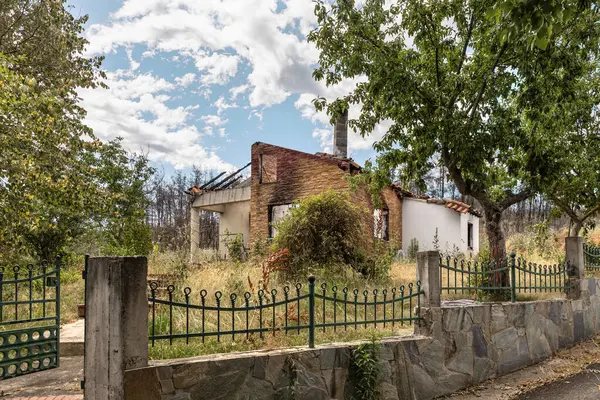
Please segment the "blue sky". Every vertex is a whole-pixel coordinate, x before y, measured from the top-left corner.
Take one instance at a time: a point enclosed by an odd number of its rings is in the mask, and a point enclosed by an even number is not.
[[[251,143],[261,141],[309,152],[332,151],[332,129],[325,114],[316,112],[310,101],[318,95],[332,99],[345,94],[354,87],[357,81],[346,81],[335,87],[328,88],[312,79],[311,73],[318,58],[318,50],[304,39],[314,26],[313,3],[309,0],[69,0],[74,15],[90,15],[85,34],[90,43],[87,50],[87,56],[104,55],[108,89],[81,90],[82,103],[88,113],[86,121],[98,137],[105,140],[121,135],[128,150],[147,152],[152,161],[168,172],[197,165],[208,169],[229,170],[249,162]],[[373,156],[372,143],[384,133],[385,123],[366,139],[351,131],[349,139],[350,156],[360,163]],[[350,109],[350,118],[357,117],[360,109]]]

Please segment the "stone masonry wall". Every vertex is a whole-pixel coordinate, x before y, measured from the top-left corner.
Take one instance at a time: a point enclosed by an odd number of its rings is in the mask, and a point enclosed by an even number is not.
[[[600,280],[582,280],[583,293],[580,300],[551,300],[532,302],[482,304],[478,305],[422,309],[424,322],[413,337],[389,338],[381,341],[379,358],[382,374],[380,389],[383,400],[425,400],[444,395],[488,379],[505,374],[552,356],[558,349],[568,347],[600,331]],[[298,348],[237,354],[217,355],[158,363],[150,367],[126,371],[126,399],[161,400],[218,399],[297,399],[316,400],[352,398],[353,367],[350,358],[352,349],[356,344],[318,345],[316,349]]]
[[[252,146],[251,164],[251,225],[250,234],[252,247],[256,240],[267,238],[269,230],[269,205],[277,205],[288,204],[298,200],[330,190],[350,193],[353,203],[365,207],[368,211],[365,217],[365,229],[369,231],[365,235],[367,248],[373,245],[373,204],[370,196],[363,188],[351,192],[347,179],[348,171],[341,168],[343,161],[338,159],[319,156],[258,142]],[[399,248],[402,244],[402,204],[400,200],[392,189],[388,188],[382,192],[382,197],[390,212],[390,226],[389,230],[390,244]],[[263,183],[259,179],[261,154],[263,158]]]

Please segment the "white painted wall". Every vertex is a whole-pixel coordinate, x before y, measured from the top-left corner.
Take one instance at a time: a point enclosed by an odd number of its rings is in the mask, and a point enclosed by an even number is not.
[[[407,250],[410,245],[411,239],[416,238],[419,243],[419,251],[433,250],[433,242],[437,227],[440,251],[452,251],[454,245],[462,252],[466,254],[472,252],[476,254],[479,250],[479,218],[470,214],[461,214],[442,205],[428,203],[424,200],[409,198],[404,197],[402,204],[402,234],[403,250]],[[467,222],[473,223],[473,250],[468,249],[467,242]]]

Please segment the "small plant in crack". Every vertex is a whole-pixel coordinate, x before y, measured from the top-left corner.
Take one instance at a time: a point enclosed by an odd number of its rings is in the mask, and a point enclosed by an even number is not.
[[[379,344],[374,337],[370,342],[366,343],[360,345],[352,351],[351,365],[353,369],[355,380],[354,385],[355,391],[354,400],[376,400],[380,399],[380,393],[378,389],[381,377],[381,371],[379,363]]]

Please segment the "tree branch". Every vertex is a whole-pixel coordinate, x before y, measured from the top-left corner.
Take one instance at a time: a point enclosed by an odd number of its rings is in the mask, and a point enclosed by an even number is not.
[[[472,35],[474,24],[474,12],[472,12],[470,18],[469,26],[467,34],[463,47],[460,60],[459,59],[459,64],[457,68],[456,75],[457,79],[459,79],[460,74],[462,70],[463,65],[466,58],[466,54]],[[458,84],[449,102],[448,107],[449,109],[453,107],[460,92]]]
[[[474,190],[468,182],[464,178],[455,161],[451,159],[450,153],[449,153],[447,148],[443,143],[441,152],[443,162],[447,169],[449,174],[458,190],[461,194],[475,197],[485,208],[495,208],[495,206],[485,191],[481,190]]]
[[[593,207],[585,213],[582,219],[582,223],[583,222],[590,217],[600,210],[600,203],[599,203]]]
[[[500,202],[500,206],[502,210],[504,210],[532,196],[535,192],[531,188],[527,188],[520,191],[522,192],[514,193],[511,191],[505,191],[507,198]]]
[[[481,100],[481,99],[486,88],[488,79],[484,77],[484,79],[481,87],[474,102],[471,104],[467,110],[467,114],[471,113],[471,120]],[[497,55],[490,71],[490,74],[493,75],[497,66],[498,66],[500,59],[507,47],[506,41]]]
[[[548,197],[568,215],[572,221],[578,222],[580,223],[582,222],[579,216],[568,204],[569,203],[565,202],[557,197],[553,195],[549,195]]]

